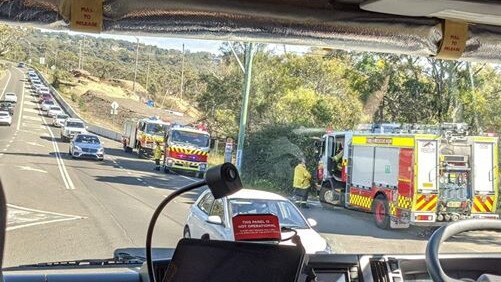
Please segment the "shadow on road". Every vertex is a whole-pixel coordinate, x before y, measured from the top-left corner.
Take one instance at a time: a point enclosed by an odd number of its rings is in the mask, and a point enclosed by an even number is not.
[[[426,240],[428,239],[418,234],[422,231],[418,228],[411,227],[410,229],[384,230],[377,227],[374,222],[372,214],[363,212],[336,207],[331,209],[325,209],[321,207],[313,207],[308,210],[301,210],[306,217],[314,218],[318,224],[315,228],[318,232],[325,233],[347,235],[392,239],[403,239]]]

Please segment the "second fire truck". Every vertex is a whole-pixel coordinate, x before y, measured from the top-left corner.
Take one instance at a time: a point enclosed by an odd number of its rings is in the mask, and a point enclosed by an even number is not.
[[[165,136],[171,126],[171,124],[154,117],[137,120],[133,119],[127,120],[124,124],[124,132],[122,136],[122,142],[124,150],[131,153],[136,148],[139,156],[150,156],[158,141],[163,146],[165,140]]]
[[[317,144],[318,157],[317,178],[317,186],[320,200],[323,205],[337,205],[371,212],[377,226],[384,229],[391,228],[406,228],[412,225],[432,226],[467,218],[498,218],[496,212],[498,196],[498,167],[497,138],[488,136],[466,136],[463,124],[450,124],[442,126],[433,133],[423,134],[431,130],[394,130],[390,133],[344,132],[334,132],[325,134]]]

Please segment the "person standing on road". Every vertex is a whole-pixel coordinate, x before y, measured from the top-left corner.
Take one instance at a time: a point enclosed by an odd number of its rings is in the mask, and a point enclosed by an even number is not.
[[[155,169],[156,171],[160,171],[160,160],[162,156],[162,149],[160,145],[160,142],[157,141],[156,143],[156,147],[155,147],[153,152],[153,156],[155,163]]]
[[[308,194],[311,180],[312,176],[308,171],[306,167],[306,162],[304,158],[302,158],[300,163],[295,167],[294,172],[293,186],[294,188],[294,195],[293,197],[296,204],[300,207],[309,208],[307,204]]]

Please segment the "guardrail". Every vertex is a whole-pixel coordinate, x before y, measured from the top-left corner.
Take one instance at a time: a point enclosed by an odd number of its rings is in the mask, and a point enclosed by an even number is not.
[[[118,132],[93,124],[87,122],[68,104],[64,98],[48,81],[43,75],[43,74],[33,67],[30,67],[35,70],[41,79],[48,88],[58,103],[69,116],[73,118],[77,118],[83,120],[86,124],[88,126],[87,130],[92,133],[110,139],[121,142],[122,140],[122,133]]]

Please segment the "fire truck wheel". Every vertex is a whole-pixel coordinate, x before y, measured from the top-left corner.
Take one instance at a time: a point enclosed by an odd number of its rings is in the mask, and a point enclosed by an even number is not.
[[[323,208],[330,209],[334,208],[334,205],[328,202],[330,198],[331,200],[333,196],[332,194],[332,190],[329,188],[323,187],[320,189],[319,196],[319,200]]]
[[[375,222],[378,227],[382,229],[389,229],[390,225],[390,216],[388,215],[389,209],[388,203],[385,197],[381,195],[379,195],[374,199],[372,207],[372,214],[373,212]]]

